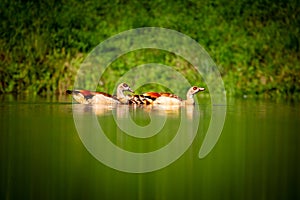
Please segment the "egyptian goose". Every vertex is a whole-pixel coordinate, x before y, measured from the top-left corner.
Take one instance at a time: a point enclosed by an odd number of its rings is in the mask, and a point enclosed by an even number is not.
[[[133,93],[134,91],[127,85],[129,84],[123,83],[122,83],[118,85],[117,90],[117,95],[113,97],[117,98],[120,103],[124,104],[128,104],[130,99],[130,97],[129,96],[124,94],[123,91],[129,91]]]
[[[188,91],[186,95],[187,100],[182,100],[181,98],[174,94],[161,92],[160,93],[154,92],[148,92],[141,95],[133,95],[129,102],[131,104],[155,104],[174,105],[189,105],[194,104],[194,95],[199,92],[205,90],[205,88],[198,87],[196,86],[192,86]]]
[[[122,83],[118,85],[117,90],[117,95],[112,96],[112,95],[102,92],[95,92],[87,90],[67,90],[66,93],[68,94],[72,94],[74,100],[79,103],[82,104],[107,104],[124,103],[124,104],[128,103],[128,97],[124,95],[123,91],[128,91],[133,92],[133,90],[126,83]]]

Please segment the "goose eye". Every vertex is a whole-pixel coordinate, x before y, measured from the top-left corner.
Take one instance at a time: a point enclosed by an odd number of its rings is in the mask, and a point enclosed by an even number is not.
[[[197,87],[193,87],[193,90],[197,90]]]
[[[128,86],[125,82],[123,85],[124,87],[128,87]]]

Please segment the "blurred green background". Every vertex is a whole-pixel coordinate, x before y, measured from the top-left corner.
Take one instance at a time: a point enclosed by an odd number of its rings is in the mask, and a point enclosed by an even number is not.
[[[292,97],[300,97],[300,56],[299,52],[300,38],[300,1],[262,0],[255,1],[247,0],[234,1],[222,0],[211,1],[185,0],[170,1],[154,0],[149,1],[141,0],[126,1],[122,0],[91,0],[81,1],[77,0],[61,1],[52,0],[46,1],[2,0],[0,6],[0,93],[61,94],[67,89],[72,88],[76,74],[81,62],[94,47],[106,39],[128,29],[151,26],[169,28],[183,33],[194,39],[207,50],[217,65],[223,78],[228,95],[235,96]],[[121,76],[133,65],[150,62],[164,63],[174,67],[177,62],[184,68],[190,67],[185,61],[167,53],[153,50],[149,52],[134,52],[118,59],[115,65],[111,67],[111,72],[115,76]],[[102,91],[108,91],[113,90],[109,74],[103,81]],[[190,70],[184,70],[187,77],[192,76]]]

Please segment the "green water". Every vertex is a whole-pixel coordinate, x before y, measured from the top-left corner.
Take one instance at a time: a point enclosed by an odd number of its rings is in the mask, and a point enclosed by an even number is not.
[[[199,118],[196,135],[191,145],[184,154],[168,166],[153,172],[143,173],[126,173],[111,168],[96,159],[85,146],[81,139],[84,135],[78,134],[73,117],[73,111],[83,118],[88,120],[94,112],[93,108],[79,105],[72,106],[70,98],[64,97],[42,98],[43,97],[27,98],[8,96],[0,96],[0,174],[1,178],[0,187],[0,199],[300,199],[300,158],[299,153],[300,103],[288,101],[259,101],[248,99],[228,99],[226,121],[221,135],[217,143],[209,154],[203,159],[198,159],[198,154],[210,122],[212,109],[224,109],[224,105],[218,105],[211,107],[210,100],[203,100],[192,113],[192,117],[186,109],[174,109],[170,111],[128,107],[129,106],[105,109],[96,109],[96,118],[110,142],[125,150],[140,153],[147,153],[162,148],[175,138],[176,132],[182,120],[186,120],[187,124],[184,128],[188,132],[194,128],[190,129],[189,123],[195,123],[195,116]],[[120,117],[125,120],[128,116],[141,127],[146,127],[151,121],[151,117],[165,120],[164,127],[160,132],[148,138],[141,138],[129,135],[117,127],[114,119]],[[112,159],[123,160],[112,155]],[[187,138],[192,136],[187,133]]]

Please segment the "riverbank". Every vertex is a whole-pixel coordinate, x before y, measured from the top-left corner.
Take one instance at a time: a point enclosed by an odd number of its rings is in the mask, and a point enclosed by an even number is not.
[[[225,86],[228,96],[292,97],[300,95],[300,58],[299,54],[300,38],[300,8],[299,3],[292,1],[287,2],[281,1],[274,3],[268,0],[260,1],[250,1],[246,0],[234,2],[220,0],[212,2],[186,1],[163,2],[154,0],[150,2],[136,1],[102,1],[101,5],[98,1],[82,1],[72,0],[59,5],[56,1],[48,2],[34,2],[4,1],[0,6],[1,11],[0,66],[0,93],[27,93],[42,94],[63,93],[66,88],[72,88],[77,71],[81,63],[91,50],[101,42],[123,31],[141,27],[162,27],[172,29],[186,34],[202,45],[216,63],[224,81]],[[137,51],[117,60],[115,66],[111,67],[110,74],[106,76],[101,89],[108,92],[113,90],[112,86],[116,78],[120,77],[134,65],[152,62],[165,64],[171,66],[180,65],[185,69],[189,68],[189,64],[175,56],[157,51]],[[187,78],[194,76],[187,70],[183,70]]]

